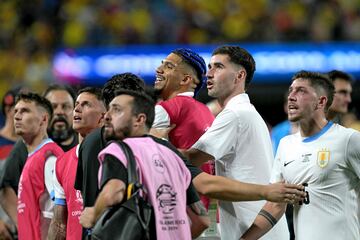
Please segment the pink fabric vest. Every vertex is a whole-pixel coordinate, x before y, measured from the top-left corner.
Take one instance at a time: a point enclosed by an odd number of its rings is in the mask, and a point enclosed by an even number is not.
[[[75,189],[74,186],[78,161],[78,157],[76,156],[76,152],[77,146],[75,146],[58,159],[56,163],[56,175],[59,182],[62,187],[63,187],[66,198],[66,202],[68,214],[67,218],[66,239],[69,240],[77,240],[81,239],[82,233],[82,227],[79,222],[79,220],[83,207],[83,200],[80,191]]]
[[[48,229],[48,225],[51,219],[45,219],[42,215],[42,206],[48,200],[50,200],[45,187],[44,176],[44,168],[46,159],[50,156],[53,155],[57,157],[61,156],[63,153],[62,149],[55,143],[51,141],[42,146],[41,148],[34,151],[27,159],[20,178],[18,192],[18,205],[17,209],[18,213],[18,235],[20,240],[38,240],[43,239],[46,237]]]
[[[186,212],[186,191],[190,183],[191,179],[190,173],[181,158],[169,148],[153,141],[150,137],[141,137],[137,138],[129,138],[124,141],[129,145],[133,152],[136,160],[141,181],[147,189],[149,201],[152,205],[155,213],[156,229],[157,239],[161,240],[176,239],[186,240],[191,238],[190,226]],[[127,162],[121,149],[116,143],[112,143],[99,153],[100,166],[102,164],[105,154],[110,154],[114,156],[127,167]],[[101,180],[102,167],[99,168],[99,184]]]

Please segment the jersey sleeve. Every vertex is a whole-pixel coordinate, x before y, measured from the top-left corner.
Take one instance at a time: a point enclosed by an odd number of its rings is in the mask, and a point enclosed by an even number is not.
[[[166,110],[160,105],[156,105],[155,108],[155,118],[153,123],[152,128],[168,128],[170,125],[170,118]]]
[[[347,163],[352,169],[354,173],[357,177],[357,179],[360,179],[360,132],[355,132],[350,136],[349,141],[347,147],[347,157],[346,159]]]
[[[214,121],[210,128],[203,134],[200,138],[191,148],[194,148],[211,155],[216,159],[219,159],[226,155],[235,150],[236,139],[238,131],[238,121],[235,114],[230,110],[224,109],[218,116]]]
[[[66,198],[64,190],[60,183],[58,179],[57,174],[56,164],[55,163],[53,174],[53,183],[54,195],[55,201],[54,201],[56,205],[60,205],[65,206],[66,204]]]
[[[100,183],[101,189],[109,180],[113,179],[117,179],[123,181],[127,186],[128,182],[127,180],[128,176],[127,170],[126,168],[121,161],[120,161],[113,156],[106,154],[104,160],[102,163],[102,178],[100,179]]]
[[[281,157],[282,147],[281,140],[277,150],[274,162],[271,173],[270,182],[271,183],[275,183],[283,180],[282,169],[282,162]]]
[[[53,155],[51,156],[50,156],[46,159],[44,169],[44,180],[46,189],[52,199],[54,199],[54,190],[53,177],[54,169],[56,161],[57,158]]]

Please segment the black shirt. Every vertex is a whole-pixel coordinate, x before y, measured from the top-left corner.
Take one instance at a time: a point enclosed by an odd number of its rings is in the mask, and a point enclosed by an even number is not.
[[[6,159],[3,167],[3,171],[1,172],[0,181],[0,189],[4,188],[5,187],[12,187],[17,194],[18,189],[18,186],[21,173],[26,161],[28,154],[27,148],[23,140],[19,139],[14,145],[11,151]]]
[[[76,176],[74,188],[80,190],[82,194],[84,207],[93,206],[99,192],[97,179],[99,167],[99,162],[97,158],[100,151],[106,146],[106,142],[103,138],[103,128],[99,128],[94,130],[89,134],[85,138],[81,144],[79,148],[79,157]]]
[[[64,145],[60,143],[57,143],[62,149],[65,153],[66,152],[74,147],[78,144],[78,134],[74,133],[73,136],[73,141],[68,145]]]

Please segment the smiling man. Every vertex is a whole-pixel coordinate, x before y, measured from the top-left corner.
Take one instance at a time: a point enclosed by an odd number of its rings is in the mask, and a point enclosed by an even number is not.
[[[177,126],[169,132],[169,141],[176,147],[182,149],[187,149],[195,143],[198,139],[211,125],[214,118],[207,106],[193,98],[202,86],[204,76],[206,72],[206,66],[203,58],[191,50],[182,48],[175,50],[164,59],[156,71],[156,79],[154,87],[156,91],[162,100],[155,108],[156,115],[152,128],[167,128],[174,124]]]
[[[214,117],[207,106],[193,98],[203,85],[204,78],[206,71],[206,64],[202,57],[190,49],[181,48],[175,50],[167,56],[156,70],[156,79],[154,87],[156,92],[162,100],[155,106],[155,119],[150,134],[160,137],[168,138],[171,143],[178,149],[188,149],[197,141],[212,124]],[[212,164],[208,163],[204,163],[200,168],[204,171],[211,174],[213,170]],[[159,130],[170,127],[172,125],[177,125],[169,132],[169,136],[159,135]],[[206,196],[200,196],[206,208],[208,208],[209,200]]]

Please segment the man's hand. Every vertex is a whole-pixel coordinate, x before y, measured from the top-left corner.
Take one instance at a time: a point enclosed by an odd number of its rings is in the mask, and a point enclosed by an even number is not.
[[[0,239],[3,240],[12,240],[12,238],[10,234],[9,229],[10,228],[7,224],[0,220]]]
[[[303,201],[306,195],[304,191],[304,187],[301,185],[291,184],[287,184],[283,182],[281,182],[272,184],[266,186],[265,195],[266,200],[273,202],[280,202],[294,204],[298,203],[299,201]]]
[[[96,219],[95,218],[95,208],[93,207],[86,207],[82,213],[80,217],[80,221],[79,221],[81,225],[85,228],[92,228],[95,224]]]

